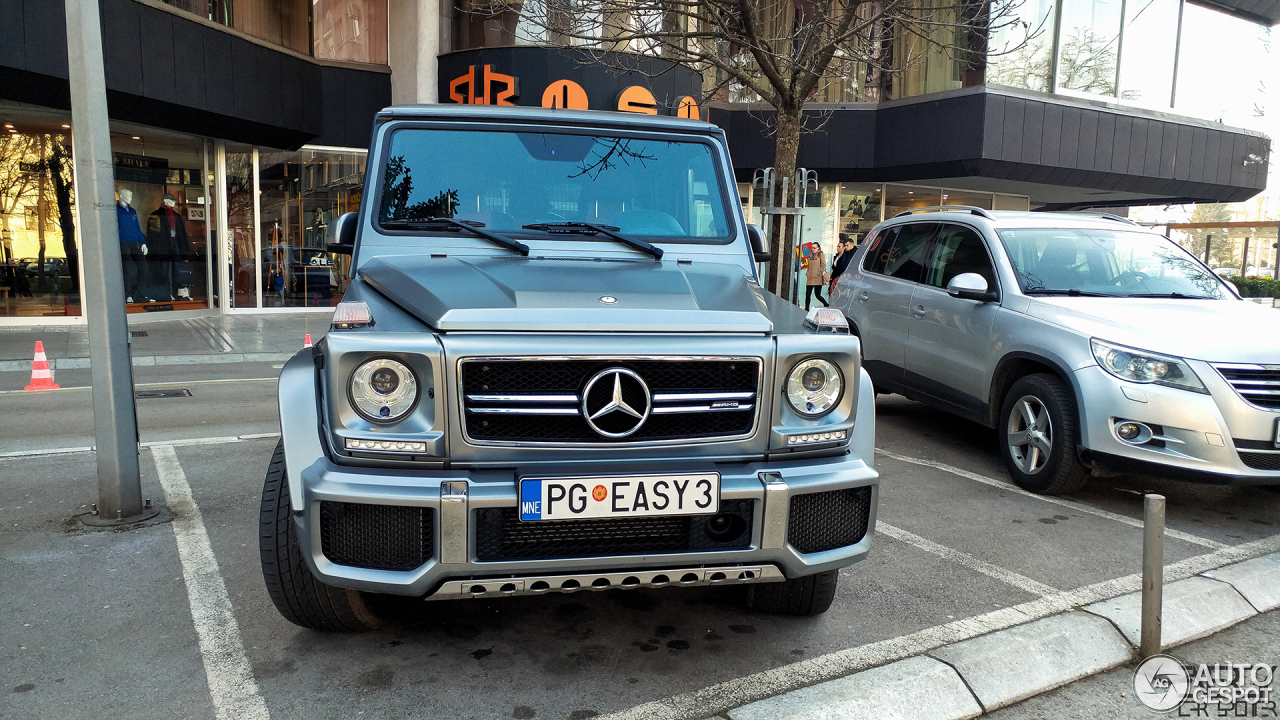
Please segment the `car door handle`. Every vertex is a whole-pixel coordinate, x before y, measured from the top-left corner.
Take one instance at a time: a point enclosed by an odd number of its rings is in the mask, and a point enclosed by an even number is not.
[[[858,300],[862,302],[866,302],[870,299],[870,295],[866,291],[862,291],[858,296]]]
[[[925,307],[922,305],[918,305],[913,308],[913,314],[917,317],[923,317],[926,313]]]

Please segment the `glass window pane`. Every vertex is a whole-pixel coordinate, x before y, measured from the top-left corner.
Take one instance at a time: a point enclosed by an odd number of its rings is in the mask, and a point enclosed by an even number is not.
[[[882,189],[880,184],[858,183],[846,183],[841,186],[840,195],[840,237],[854,240],[856,244],[861,244],[868,231],[881,221],[881,201]]]
[[[17,130],[0,139],[0,312],[0,316],[55,316],[80,314],[78,239],[75,225],[70,136],[67,130],[56,131],[61,124],[46,117],[29,119],[9,115],[6,119]]]
[[[257,269],[254,228],[255,219],[253,199],[253,156],[250,149],[228,146],[225,154],[226,162],[226,195],[228,222],[227,232],[230,239],[232,258],[232,283],[233,293],[232,308],[253,308],[258,306],[255,276]]]
[[[935,243],[935,252],[930,260],[924,283],[940,288],[945,288],[955,276],[966,273],[975,273],[983,277],[990,289],[995,287],[994,269],[984,243],[979,235],[971,228],[962,225],[944,224]]]
[[[942,205],[964,205],[989,210],[993,209],[993,193],[952,189],[948,188],[942,190]]]
[[[891,218],[903,211],[908,209],[941,205],[941,189],[922,186],[912,186],[888,184],[885,188],[886,197],[885,202],[885,218]]]
[[[1236,126],[1266,131],[1264,112],[1268,112],[1268,88],[1276,87],[1276,68],[1280,66],[1280,44],[1276,43],[1272,29],[1187,2],[1184,7],[1175,107],[1179,113]]]
[[[1114,95],[1116,91],[1116,68],[1122,8],[1122,0],[1063,0],[1059,63],[1057,84],[1059,88],[1100,95]]]
[[[869,272],[888,275],[912,282],[918,282],[923,268],[929,240],[937,226],[937,223],[918,223],[895,227],[880,235],[873,241],[875,245],[868,250],[864,267]]]
[[[387,0],[315,0],[312,7],[314,30],[314,56],[320,58],[379,64],[387,64]]]
[[[988,44],[989,50],[986,72],[987,83],[1030,89],[1045,92],[1049,91],[1052,72],[1052,57],[1055,4],[1053,0],[1027,0],[1013,9],[1014,16],[1003,20],[992,34]]]
[[[1125,7],[1125,29],[1121,51],[1120,84],[1120,96],[1123,100],[1161,107],[1168,107],[1171,95],[1176,45],[1172,40],[1176,35],[1180,0],[1128,0]]]

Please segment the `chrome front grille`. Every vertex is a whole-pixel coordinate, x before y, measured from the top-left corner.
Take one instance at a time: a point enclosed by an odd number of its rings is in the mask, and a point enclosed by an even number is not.
[[[1243,399],[1255,406],[1270,410],[1280,410],[1280,365],[1224,364],[1214,364],[1214,366]]]
[[[510,442],[560,444],[610,444],[721,440],[749,436],[755,427],[762,362],[759,358],[653,357],[470,358],[459,362],[459,372],[464,432],[469,439],[481,442]],[[619,427],[609,427],[606,418],[589,418],[582,410],[591,401],[603,406],[613,386],[597,382],[584,405],[584,395],[593,376],[619,368],[640,378],[649,391],[646,397],[634,383],[621,390],[624,402],[632,407],[648,409],[647,417],[633,431],[625,415]]]

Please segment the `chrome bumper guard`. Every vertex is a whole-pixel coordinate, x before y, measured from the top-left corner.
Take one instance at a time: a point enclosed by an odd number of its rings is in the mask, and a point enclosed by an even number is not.
[[[772,565],[700,567],[627,572],[544,575],[447,581],[425,600],[447,600],[467,598],[491,598],[509,596],[546,594],[551,592],[568,593],[586,590],[595,591],[618,589],[702,586],[784,581],[785,577],[780,569]]]

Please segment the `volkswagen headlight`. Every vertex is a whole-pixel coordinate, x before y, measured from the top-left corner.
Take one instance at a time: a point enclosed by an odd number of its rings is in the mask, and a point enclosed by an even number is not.
[[[350,382],[350,396],[355,409],[366,419],[372,422],[383,423],[393,422],[402,419],[415,407],[418,397],[418,384],[412,371],[402,363],[389,358],[379,358],[362,363],[352,374]]]
[[[1191,368],[1180,358],[1161,355],[1118,345],[1092,338],[1091,345],[1094,356],[1101,367],[1114,376],[1131,382],[1163,385],[1206,394],[1208,391]]]
[[[843,378],[838,368],[833,362],[820,358],[808,358],[796,364],[789,373],[786,386],[786,396],[791,406],[800,416],[811,419],[820,417],[831,411],[841,399],[843,388]]]

